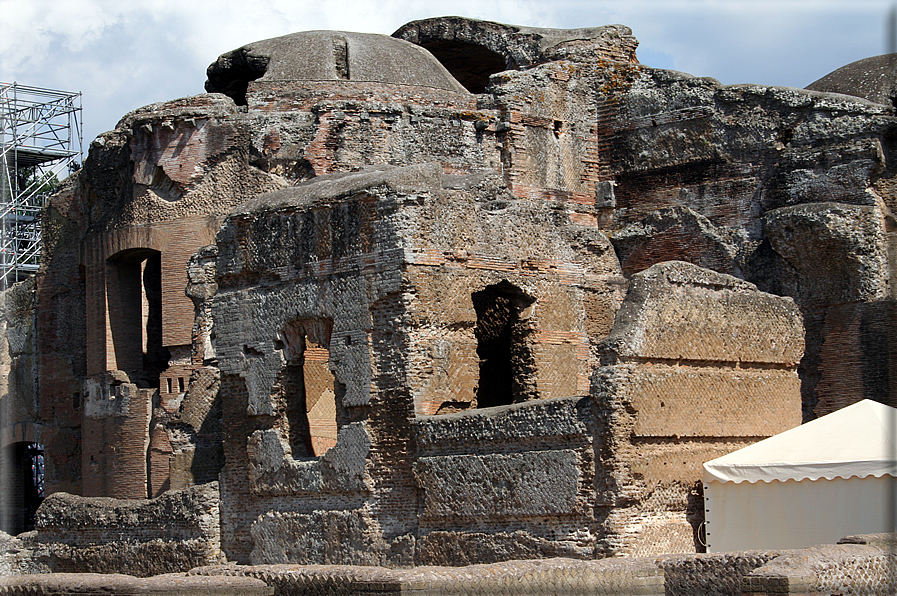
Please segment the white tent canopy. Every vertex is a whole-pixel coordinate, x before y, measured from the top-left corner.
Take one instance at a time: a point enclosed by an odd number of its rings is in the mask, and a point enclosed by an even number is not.
[[[828,479],[890,475],[897,476],[897,443],[894,438],[897,427],[897,409],[869,400],[864,400],[845,408],[704,464],[706,481],[731,482],[746,482]]]
[[[846,535],[895,531],[895,512],[897,504],[897,410],[868,399],[823,417],[704,464],[705,520],[708,552],[717,552],[756,549],[802,548],[825,543],[834,543]]]

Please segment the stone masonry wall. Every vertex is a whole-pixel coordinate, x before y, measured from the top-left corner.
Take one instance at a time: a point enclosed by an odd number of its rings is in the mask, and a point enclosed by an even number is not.
[[[700,463],[867,396],[893,403],[890,340],[897,231],[893,108],[845,96],[752,85],[733,86],[637,64],[632,33],[622,25],[560,32],[449,18],[410,23],[395,34],[434,50],[434,54],[387,36],[312,31],[256,42],[223,55],[209,69],[208,93],[140,108],[93,142],[83,169],[65,183],[44,212],[45,254],[35,285],[37,383],[28,384],[27,301],[7,325],[11,372],[0,436],[45,443],[48,490],[143,499],[221,477],[221,549],[239,563],[461,564],[519,557],[637,555],[696,550],[700,543]],[[449,72],[464,73],[466,89]]]
[[[9,565],[14,577],[6,577],[0,588],[2,595],[31,594],[38,590],[60,593],[67,590],[189,594],[216,591],[238,594],[378,594],[413,594],[422,595],[461,594],[656,594],[670,596],[740,596],[744,594],[892,594],[894,589],[893,552],[886,546],[891,540],[886,535],[849,537],[861,543],[817,546],[809,549],[788,551],[758,551],[583,561],[558,558],[451,567],[428,566],[411,569],[387,569],[382,567],[337,565],[319,566],[280,564],[246,566],[230,565],[205,565],[183,573],[170,573],[140,580],[129,575],[43,573],[24,558],[33,546],[30,542],[0,535],[0,566]]]
[[[404,307],[400,268],[403,252],[393,230],[401,217],[402,197],[396,189],[421,187],[423,195],[441,187],[439,168],[419,166],[326,177],[249,203],[229,219],[219,238],[216,292],[212,306],[216,335],[215,348],[222,373],[226,458],[223,513],[224,543],[230,557],[240,560],[324,563],[345,560],[374,565],[387,560],[411,562],[416,503],[414,487],[402,477],[410,474],[408,418],[413,406],[403,382],[402,358],[392,354],[403,341],[395,334]],[[339,432],[335,446],[325,453],[308,454],[293,437],[307,418],[302,387],[285,393],[276,391],[294,353],[305,349],[288,332],[298,321],[308,338],[314,321],[327,322],[313,338],[329,347],[329,368],[333,372]],[[297,244],[286,230],[305,230],[303,242]],[[380,489],[382,483],[390,483],[391,492]],[[297,545],[294,536],[303,535],[303,542]],[[289,513],[277,511],[289,503]]]
[[[39,402],[36,398],[37,373],[37,356],[35,352],[34,279],[29,279],[0,292],[0,487],[0,531],[16,533],[26,530],[25,504],[27,500],[21,449],[23,443],[40,442],[43,438],[44,427],[40,423]]]
[[[46,445],[48,491],[67,490],[83,494],[139,498],[217,478],[221,463],[220,443],[203,463],[193,461],[200,435],[215,434],[215,395],[206,396],[216,374],[192,359],[193,304],[183,291],[187,283],[187,260],[197,249],[212,242],[222,215],[249,193],[278,187],[281,183],[248,166],[245,130],[225,120],[235,112],[229,100],[203,96],[156,105],[128,114],[115,129],[94,141],[84,167],[53,199],[45,215],[45,266],[38,275],[38,315],[42,326],[40,367],[47,419],[57,421]],[[55,434],[71,428],[68,440],[56,442]],[[160,268],[150,273],[152,255],[157,255]],[[185,408],[193,426],[180,424]],[[206,440],[199,450],[207,454],[210,446]],[[117,394],[118,407],[110,408]]]
[[[593,437],[599,432],[592,399],[572,397],[530,401],[520,404],[435,416],[419,416],[414,422],[418,451],[413,470],[421,492],[420,523],[416,562],[421,565],[482,563],[513,559],[556,557],[592,558],[599,524],[595,517],[595,467]]]
[[[492,287],[527,295],[527,331],[518,340],[532,355],[519,361],[506,354],[521,390],[506,399],[542,411],[544,399],[587,393],[586,381],[592,350],[618,303],[619,281],[608,242],[574,226],[557,232],[544,202],[517,199],[484,177],[444,177],[438,164],[327,176],[249,202],[230,218],[218,239],[217,292],[211,302],[216,331],[215,350],[220,363],[228,449],[224,485],[226,544],[235,558],[250,557],[253,562],[330,562],[354,560],[395,566],[421,560],[465,562],[464,545],[486,526],[474,517],[488,518],[505,528],[493,535],[503,554],[490,555],[484,546],[478,556],[512,557],[514,540],[532,541],[529,553],[591,553],[593,539],[576,533],[592,518],[589,491],[594,476],[589,433],[580,422],[579,439],[555,437],[554,425],[569,426],[577,409],[557,413],[547,429],[524,429],[533,414],[519,420],[520,440],[505,446],[505,455],[492,454],[497,445],[463,446],[471,438],[458,428],[454,451],[483,468],[484,478],[513,478],[517,472],[535,475],[512,491],[524,491],[485,517],[470,509],[479,497],[465,489],[454,497],[446,482],[458,474],[454,457],[442,458],[449,444],[420,451],[430,426],[412,427],[412,421],[423,412],[469,410],[492,395],[471,390],[486,382],[476,354],[478,321],[473,301],[480,292]],[[307,424],[290,411],[303,393],[278,390],[292,366],[295,321],[301,321],[308,340],[323,341],[310,322],[327,321],[329,365],[335,379],[337,438],[334,448],[313,458],[294,440],[296,425]],[[562,506],[563,511],[540,511],[526,496],[546,481],[568,496],[546,507]],[[557,256],[556,261],[527,262],[535,238],[546,245],[539,251]],[[530,535],[533,520],[559,515],[563,518]],[[308,230],[305,243],[295,246],[284,229]],[[445,354],[438,376],[426,354]],[[559,464],[571,474],[570,481],[552,480]],[[451,516],[438,494],[462,507]],[[289,542],[298,532],[304,536],[301,547]],[[354,538],[335,543],[338,530]],[[290,513],[277,511],[276,503],[289,504]],[[513,221],[527,222],[512,236]],[[414,546],[422,531],[430,542]],[[348,477],[330,476],[338,470],[352,471]],[[602,305],[603,310],[588,310],[586,304]]]
[[[805,421],[868,396],[890,404],[894,398],[887,363],[893,351],[876,331],[889,327],[890,273],[894,267],[894,201],[893,116],[891,107],[845,96],[756,85],[721,86],[716,80],[651,68],[626,57],[627,31],[606,29],[599,32],[535,30],[453,17],[412,22],[394,34],[429,48],[450,68],[473,77],[475,62],[485,69],[490,52],[504,59],[507,71],[493,70],[484,89],[501,117],[502,173],[512,192],[561,201],[580,223],[599,226],[612,240],[626,277],[665,260],[683,260],[749,280],[765,291],[794,297],[805,316],[807,349],[800,368]],[[849,365],[832,355],[849,354]],[[856,80],[857,96],[866,83]],[[575,43],[562,43],[565,37],[581,39]]]
[[[179,491],[173,491],[153,500],[119,500],[107,498],[88,498],[57,492],[45,500],[38,513],[35,551],[39,560],[55,573],[124,573],[141,577],[188,570],[196,566],[224,562],[220,540],[218,484],[210,483]]]
[[[608,432],[597,437],[599,508],[605,512],[602,546],[606,554],[644,555],[688,551],[700,544],[698,526],[703,520],[703,500],[700,494],[702,463],[799,424],[800,384],[796,371],[804,346],[802,318],[793,300],[759,292],[751,283],[676,261],[655,265],[631,278],[629,291],[609,336],[603,343],[603,366],[595,371],[593,391]]]

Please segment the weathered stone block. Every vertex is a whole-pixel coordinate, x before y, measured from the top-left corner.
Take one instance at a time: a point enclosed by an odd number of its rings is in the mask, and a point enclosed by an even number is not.
[[[536,400],[498,408],[477,409],[458,413],[435,416],[420,416],[415,421],[418,448],[424,453],[449,451],[472,448],[474,443],[479,443],[499,445],[525,442],[530,439],[572,439],[580,436],[584,440],[593,421],[592,403],[590,398],[556,398],[547,400]]]
[[[530,559],[543,559],[553,557],[562,557],[588,559],[593,555],[594,546],[587,541],[559,540],[550,540],[527,531],[521,531],[488,533],[469,531],[465,532],[451,531],[429,531],[416,541],[416,565],[435,565],[450,562],[457,566]]]
[[[766,214],[764,221],[772,248],[788,262],[797,274],[797,295],[793,297],[802,305],[810,306],[881,299],[889,296],[889,270],[883,215],[878,207],[827,202],[801,205],[776,209]]]
[[[633,433],[640,437],[766,437],[796,427],[801,421],[799,406],[800,382],[796,370],[757,369],[740,369],[656,364],[652,366],[625,365],[601,369],[599,373],[613,375],[605,381],[637,412]]]
[[[465,455],[420,458],[415,464],[415,474],[423,493],[422,517],[427,518],[492,518],[573,514],[579,512],[577,496],[581,474],[576,452],[571,450],[537,451],[511,454]]]
[[[741,238],[731,230],[716,226],[708,219],[690,208],[678,206],[658,210],[641,221],[629,225],[614,233],[611,239],[620,261],[623,271],[628,275],[642,271],[655,263],[674,260],[690,262],[704,268],[739,277],[743,276],[736,259]]]
[[[77,572],[126,573],[143,577],[186,570],[199,565],[224,562],[220,541],[219,498],[217,482],[178,491],[172,491],[152,500],[120,500],[100,497],[94,498],[58,493],[48,496],[37,512],[37,539],[49,558],[48,563],[53,572]]]
[[[757,291],[754,285],[731,276],[717,273],[684,262],[669,262],[656,265],[632,277],[628,294],[617,316],[613,330],[604,344],[604,349],[620,358],[645,358],[649,359],[762,363],[792,365],[800,361],[804,346],[801,314],[791,300]]]
[[[269,512],[259,517],[252,525],[251,531],[254,543],[251,559],[254,563],[344,564],[369,565],[379,565],[388,560],[410,564],[413,559],[414,538],[407,536],[398,536],[390,540],[384,538],[377,523],[364,510],[328,511],[315,510],[309,513],[285,512]]]
[[[283,436],[276,429],[256,430],[248,439],[247,448],[250,476],[250,485],[254,493],[261,495],[291,495],[356,492],[370,490],[370,478],[366,468],[371,446],[370,436],[362,423],[350,423],[340,428],[336,444],[319,458],[296,458],[285,448]]]

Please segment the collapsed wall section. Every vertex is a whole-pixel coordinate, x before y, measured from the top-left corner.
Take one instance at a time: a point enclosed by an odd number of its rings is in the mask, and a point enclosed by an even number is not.
[[[620,25],[575,29],[558,29],[523,27],[460,17],[438,17],[410,22],[399,28],[392,36],[420,45],[430,51],[460,83],[473,93],[484,93],[488,88],[491,75],[502,71],[520,69],[546,62],[584,54],[590,57],[619,62],[637,62],[635,52],[638,42],[627,27]]]
[[[184,292],[187,282],[187,260],[199,247],[212,243],[222,215],[249,195],[281,185],[278,181],[248,165],[248,136],[245,126],[234,120],[235,107],[229,99],[205,95],[151,106],[129,113],[114,130],[96,138],[84,166],[52,200],[45,214],[46,241],[44,265],[38,275],[38,314],[44,331],[40,336],[41,403],[50,408],[45,415],[70,430],[67,441],[47,443],[48,490],[68,490],[88,495],[140,498],[216,479],[220,463],[220,444],[216,444],[215,374],[192,349],[194,305]]]
[[[226,453],[222,503],[225,550],[238,561],[387,564],[487,560],[516,556],[632,554],[695,548],[700,496],[694,491],[699,463],[795,424],[793,396],[800,382],[806,419],[863,397],[891,400],[891,272],[894,268],[893,116],[887,107],[812,92],[755,86],[731,86],[635,64],[635,41],[622,26],[560,34],[449,20],[402,30],[426,39],[477,44],[528,69],[489,73],[489,94],[466,93],[424,52],[353,34],[302,34],[251,44],[218,60],[213,93],[139,109],[93,144],[88,162],[46,211],[47,261],[37,280],[41,419],[48,422],[48,488],[140,498],[215,478]],[[808,321],[799,383],[793,369],[803,345],[794,304],[763,294],[738,277],[796,300]],[[366,69],[395,50],[407,65],[385,77]],[[734,276],[718,275],[682,264],[651,267],[674,258]],[[539,485],[557,495],[556,502],[537,498]],[[627,305],[613,323],[630,277]]]
[[[800,367],[804,421],[868,397],[887,403],[894,401],[886,363],[893,351],[886,342],[873,340],[865,329],[890,327],[883,302],[891,302],[893,176],[893,116],[889,107],[838,95],[755,85],[720,86],[718,81],[644,67],[620,97],[619,109],[611,124],[613,139],[607,163],[614,182],[615,209],[600,225],[611,237],[625,273],[631,275],[663,260],[684,260],[754,282],[765,291],[793,297],[804,313],[806,352]],[[845,377],[842,355],[853,363]]]
[[[428,415],[516,403],[537,399],[588,395],[590,370],[597,364],[594,347],[608,332],[625,287],[612,247],[600,232],[579,224],[567,214],[549,209],[542,200],[522,200],[509,193],[497,175],[446,179],[453,192],[405,208],[407,224],[401,229],[406,255],[405,275],[414,292],[408,306],[408,384],[414,395],[416,413]]]
[[[226,459],[222,508],[226,550],[232,559],[259,562],[409,564],[413,559],[416,495],[410,478],[410,437],[408,420],[413,411],[406,384],[402,325],[407,297],[402,277],[403,249],[397,233],[404,201],[415,201],[441,188],[439,167],[430,165],[372,170],[350,175],[333,175],[265,196],[243,206],[229,218],[218,238],[217,291],[212,302],[216,354],[221,367]],[[311,344],[326,348],[326,361],[316,360],[331,374],[329,387],[334,405],[335,444],[319,453],[311,435],[314,417],[310,396],[315,392],[309,370]]]

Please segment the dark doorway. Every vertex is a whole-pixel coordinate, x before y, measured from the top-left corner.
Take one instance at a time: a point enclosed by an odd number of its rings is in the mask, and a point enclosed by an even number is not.
[[[529,321],[521,315],[536,301],[508,281],[504,280],[498,284],[488,286],[483,290],[472,295],[473,304],[477,317],[475,332],[479,362],[479,380],[477,390],[477,404],[479,408],[505,405],[521,402],[535,397],[534,373],[535,369],[529,336],[531,332]]]
[[[2,518],[3,524],[2,531],[14,535],[35,529],[35,514],[44,497],[44,448],[40,443],[19,442],[5,447],[3,455],[3,466],[8,468],[3,474],[2,501],[3,507]]]
[[[484,93],[489,83],[489,77],[493,74],[507,70],[514,67],[507,64],[505,57],[485,47],[478,45],[456,40],[435,40],[420,44],[432,53],[462,85],[472,93]]]

